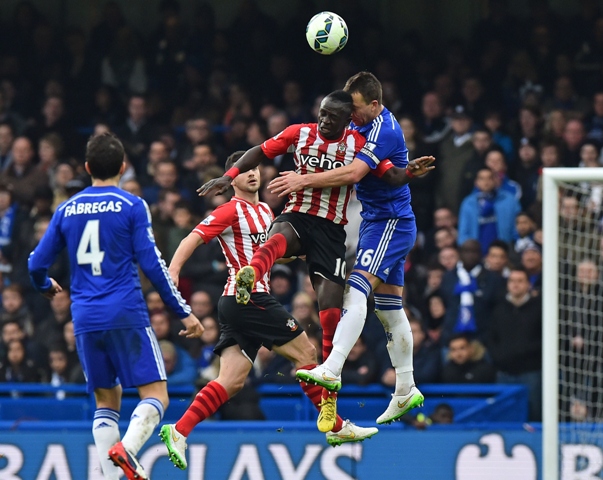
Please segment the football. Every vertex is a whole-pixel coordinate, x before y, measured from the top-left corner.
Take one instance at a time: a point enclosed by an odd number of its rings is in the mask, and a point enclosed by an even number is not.
[[[338,15],[332,12],[324,11],[313,16],[308,23],[306,29],[306,38],[311,48],[315,51],[323,55],[331,55],[343,49],[347,42],[348,38],[348,29],[344,20]]]

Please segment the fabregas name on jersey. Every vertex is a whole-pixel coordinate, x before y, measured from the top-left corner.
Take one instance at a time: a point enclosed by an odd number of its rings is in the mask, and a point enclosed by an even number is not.
[[[110,201],[91,202],[81,203],[77,203],[75,202],[66,206],[64,216],[68,217],[72,215],[87,214],[92,214],[108,212],[120,212],[122,209],[122,201]]]

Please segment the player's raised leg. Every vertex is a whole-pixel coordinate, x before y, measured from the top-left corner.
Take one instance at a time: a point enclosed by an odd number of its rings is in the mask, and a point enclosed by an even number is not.
[[[270,230],[270,237],[254,254],[249,265],[243,267],[236,273],[236,302],[242,304],[247,304],[249,300],[257,280],[262,278],[270,271],[277,259],[296,254],[299,250],[300,246],[298,237],[292,226],[286,222],[279,222],[277,217]]]
[[[333,418],[328,420],[332,427],[328,430],[319,429],[326,433],[326,440],[330,445],[335,446],[350,442],[359,442],[371,437],[378,433],[378,429],[374,427],[365,428],[358,426],[347,420],[344,421],[336,412],[332,412]],[[272,350],[293,362],[296,368],[313,368],[316,364],[316,354],[315,349],[309,340],[305,331],[294,339],[280,346],[274,345]],[[300,386],[306,395],[315,406],[322,413],[324,410],[324,400],[322,397],[322,387],[304,382],[300,382]]]
[[[349,276],[343,298],[343,314],[336,329],[333,341],[333,350],[324,363],[311,370],[301,369],[295,374],[299,379],[317,384],[331,391],[338,391],[341,387],[341,371],[349,353],[362,331],[365,322],[367,311],[367,299],[372,289],[371,283],[363,273],[354,271]]]
[[[247,356],[242,351],[238,345],[231,345],[220,352],[220,371],[216,380],[209,382],[202,390],[198,392],[193,401],[181,418],[174,424],[165,425],[161,428],[160,435],[161,439],[166,445],[170,459],[175,466],[183,470],[187,468],[187,462],[185,452],[187,447],[186,440],[196,425],[210,417],[230,398],[237,394],[243,387],[246,378],[252,368],[252,364]]]
[[[413,376],[413,340],[412,333],[408,319],[402,305],[401,287],[392,285],[381,284],[375,291],[375,311],[385,330],[387,341],[387,348],[391,361],[396,373],[396,385],[394,394],[386,410],[377,420],[378,424],[390,423],[400,418],[410,410],[423,404],[424,398],[420,391],[416,388]]]

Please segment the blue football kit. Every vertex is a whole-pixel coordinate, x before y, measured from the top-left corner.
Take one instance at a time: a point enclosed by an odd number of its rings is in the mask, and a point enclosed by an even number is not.
[[[96,388],[111,388],[119,383],[126,387],[136,386],[167,379],[157,340],[151,327],[138,273],[138,265],[170,308],[181,318],[186,318],[191,311],[169,276],[167,268],[155,243],[148,206],[143,200],[116,187],[102,187],[88,187],[60,205],[53,216],[46,233],[29,258],[29,270],[32,283],[37,292],[46,292],[52,287],[47,271],[63,248],[67,247],[71,272],[71,307],[78,352],[90,391]]]
[[[404,268],[406,257],[414,245],[416,238],[416,226],[415,217],[410,204],[411,196],[408,184],[399,187],[391,186],[381,179],[378,172],[381,162],[388,160],[396,167],[405,168],[408,164],[408,152],[403,133],[394,115],[385,106],[380,115],[367,125],[358,127],[352,123],[351,127],[366,137],[366,144],[356,156],[370,167],[372,172],[366,175],[356,186],[357,197],[362,205],[361,215],[363,219],[360,228],[355,269],[366,271],[379,278],[386,284],[404,286]]]

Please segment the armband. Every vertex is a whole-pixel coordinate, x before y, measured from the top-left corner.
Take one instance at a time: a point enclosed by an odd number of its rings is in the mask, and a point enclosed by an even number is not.
[[[239,168],[232,166],[229,170],[224,173],[224,176],[228,176],[234,180],[239,174],[240,172]]]

